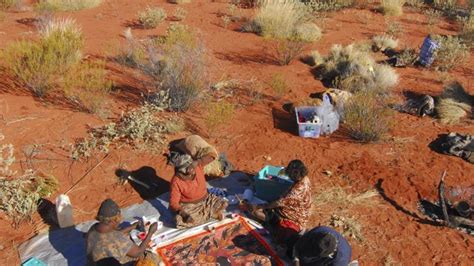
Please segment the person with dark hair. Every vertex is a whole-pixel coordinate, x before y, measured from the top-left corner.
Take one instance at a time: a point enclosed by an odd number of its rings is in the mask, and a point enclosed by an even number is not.
[[[228,205],[227,201],[213,194],[208,193],[204,171],[204,167],[215,159],[211,156],[205,156],[195,161],[188,153],[175,158],[175,176],[171,179],[170,200],[170,209],[176,212],[176,227],[180,229],[192,227],[202,224],[213,218],[220,220],[224,219],[224,212]]]
[[[318,226],[307,232],[299,238],[291,249],[295,265],[300,266],[318,265],[323,266],[329,265],[336,266],[347,266],[351,262],[352,250],[347,240],[339,233],[331,228],[323,226]]]
[[[88,232],[86,236],[86,248],[88,265],[120,265],[135,261],[136,259],[150,260],[157,264],[160,261],[156,255],[146,252],[146,249],[151,240],[152,235],[157,231],[157,223],[152,223],[145,238],[138,247],[130,238],[125,235],[137,227],[139,223],[134,224],[119,231],[119,225],[122,219],[120,208],[112,199],[106,199],[101,204],[96,218],[99,222],[93,225]]]
[[[283,244],[290,242],[299,232],[305,228],[309,218],[311,206],[311,187],[307,169],[303,162],[299,160],[292,160],[284,170],[285,174],[294,182],[290,189],[277,200],[266,204],[252,205],[254,204],[247,204],[247,207],[253,216],[268,225],[275,236],[277,241]]]

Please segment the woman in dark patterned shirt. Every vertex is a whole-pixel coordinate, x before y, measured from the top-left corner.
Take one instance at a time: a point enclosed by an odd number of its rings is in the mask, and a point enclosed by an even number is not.
[[[305,229],[309,218],[312,201],[311,200],[311,186],[309,178],[307,177],[308,171],[303,162],[299,160],[292,160],[285,169],[285,173],[294,183],[286,193],[281,196],[278,200],[266,204],[254,205],[249,204],[248,207],[252,215],[269,225],[274,233],[277,240],[282,243],[287,243],[293,239],[301,230]]]

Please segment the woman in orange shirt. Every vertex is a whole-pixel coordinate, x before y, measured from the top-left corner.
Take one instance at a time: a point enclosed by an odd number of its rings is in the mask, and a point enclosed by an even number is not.
[[[178,229],[196,226],[204,223],[213,218],[223,220],[225,210],[228,205],[227,201],[215,195],[208,193],[206,183],[204,172],[203,168],[215,159],[210,156],[205,156],[198,160],[194,161],[190,155],[181,155],[175,162],[175,175],[171,181],[170,208],[177,213],[176,218],[176,224]]]

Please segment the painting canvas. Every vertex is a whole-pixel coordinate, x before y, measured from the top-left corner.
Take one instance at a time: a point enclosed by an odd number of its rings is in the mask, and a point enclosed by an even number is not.
[[[166,265],[233,265],[283,265],[281,260],[257,231],[240,216],[238,219],[219,226],[212,232],[206,232],[194,235],[163,247],[158,248],[158,252],[164,261]]]

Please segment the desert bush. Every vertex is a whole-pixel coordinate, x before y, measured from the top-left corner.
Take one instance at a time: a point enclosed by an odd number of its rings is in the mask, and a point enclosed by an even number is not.
[[[396,66],[400,67],[409,66],[413,66],[418,60],[418,53],[415,49],[411,48],[407,48],[403,49],[395,55],[396,61]]]
[[[180,21],[184,19],[186,18],[184,17],[186,17],[188,13],[185,9],[181,8],[178,7],[175,11],[173,15],[173,16],[175,20]]]
[[[252,22],[252,28],[259,34],[265,37],[281,39],[286,39],[294,37],[296,27],[308,21],[309,9],[306,5],[297,0],[277,1],[279,0],[263,0],[260,4],[255,17]]]
[[[99,6],[102,2],[102,0],[39,0],[37,8],[44,10],[61,11],[77,11],[79,10],[93,8]]]
[[[295,39],[277,39],[272,41],[273,43],[274,54],[277,61],[280,65],[287,65],[294,59],[299,56],[304,49],[305,45],[305,42]]]
[[[391,89],[398,84],[399,79],[399,75],[395,72],[393,68],[388,65],[384,64],[377,64],[374,69],[374,82],[375,84],[373,90],[375,92],[379,95],[383,95],[387,96],[391,93]]]
[[[207,109],[207,113],[204,118],[206,126],[208,130],[209,134],[212,134],[219,126],[224,124],[230,122],[231,119],[234,113],[235,108],[234,104],[224,101],[220,101],[218,102],[210,103]]]
[[[58,181],[52,176],[43,175],[31,170],[26,170],[23,174],[19,175],[14,171],[9,168],[16,160],[14,156],[14,147],[10,144],[4,144],[0,146],[0,187],[2,188],[0,192],[0,210],[11,218],[15,227],[24,221],[31,220],[31,216],[36,212],[39,200],[44,197],[48,197],[58,189]]]
[[[155,28],[166,19],[167,16],[165,11],[161,8],[154,8],[148,7],[143,11],[139,12],[138,17],[138,19],[141,25],[145,28]]]
[[[297,26],[296,25],[295,32],[295,38],[302,41],[307,42],[312,42],[316,41],[320,39],[322,34],[321,30],[318,26],[313,23],[304,23]]]
[[[372,47],[373,51],[378,52],[376,51],[381,51],[383,52],[388,49],[393,50],[398,47],[398,40],[386,35],[377,35],[372,38]]]
[[[154,151],[160,151],[163,145],[166,141],[167,134],[182,130],[185,124],[177,116],[167,117],[159,117],[157,114],[163,110],[151,104],[146,103],[145,105],[122,114],[119,120],[115,123],[110,123],[101,127],[93,128],[89,131],[89,137],[84,139],[79,140],[72,146],[71,153],[71,157],[76,160],[83,158],[87,158],[91,156],[96,152],[101,152],[108,153],[110,149],[111,145],[121,142],[140,149]]]
[[[377,141],[384,137],[389,132],[391,125],[392,113],[389,108],[385,106],[384,102],[379,99],[374,93],[366,92],[360,92],[355,94],[354,94],[346,104],[344,108],[345,127],[346,127],[350,136],[356,140],[363,142],[370,142]]]
[[[301,2],[303,2],[309,6],[312,10],[318,12],[335,11],[346,8],[354,6],[356,1],[352,0],[305,0]]]
[[[404,28],[403,27],[399,22],[393,21],[388,21],[387,19],[386,23],[387,27],[386,34],[390,36],[399,36],[404,32]]]
[[[270,82],[270,86],[275,93],[276,93],[279,98],[288,92],[288,86],[285,79],[283,75],[279,74],[274,74],[271,79]]]
[[[83,44],[83,38],[75,23],[71,20],[55,20],[48,24],[41,32],[40,40],[38,42],[26,41],[20,41],[10,44],[6,49],[4,53],[4,59],[12,73],[22,82],[38,96],[42,96],[52,88],[55,80],[58,76],[64,74],[71,66],[79,61],[81,55],[80,50]]]
[[[63,85],[66,96],[83,110],[92,113],[99,113],[106,104],[106,99],[112,87],[112,82],[106,78],[107,72],[105,68],[105,62],[99,61],[95,62],[84,62],[71,69],[64,77],[64,85]]]
[[[304,63],[309,65],[310,66],[317,66],[321,65],[324,61],[324,59],[318,51],[314,50],[309,53],[309,54],[302,57],[301,59]]]
[[[474,8],[472,8],[470,12],[470,13],[469,17],[465,17],[461,19],[461,23],[462,27],[460,36],[459,36],[462,40],[464,44],[465,44],[472,49],[474,46]]]
[[[467,116],[472,115],[474,106],[474,96],[469,95],[465,90],[461,84],[457,82],[454,82],[447,85],[443,90],[442,94],[439,96],[438,103],[436,106],[436,111],[441,123],[446,124],[454,124],[459,123],[462,118]]]
[[[447,71],[464,64],[468,60],[470,53],[468,47],[462,41],[459,37],[451,36],[434,36],[434,39],[438,42],[440,47],[435,51],[435,58],[433,66],[437,69],[443,71]]]
[[[392,16],[399,16],[403,14],[403,5],[405,4],[405,0],[382,0],[381,3],[379,10],[385,15]]]

